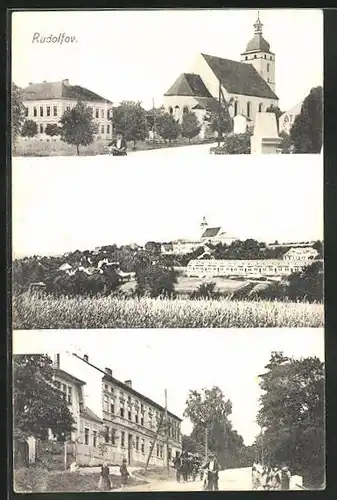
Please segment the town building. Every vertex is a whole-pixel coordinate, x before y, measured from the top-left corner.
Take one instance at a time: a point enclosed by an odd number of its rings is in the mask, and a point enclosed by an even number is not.
[[[74,353],[68,352],[54,355],[55,377],[55,384],[63,393],[75,420],[75,428],[71,437],[73,442],[69,444],[75,462],[79,465],[100,465],[104,460],[111,464],[120,464],[124,457],[131,466],[145,465],[151,452],[150,465],[165,466],[167,457],[170,461],[182,451],[181,436],[181,425],[182,419],[170,412],[166,412],[164,407],[135,390],[131,380],[121,381],[117,379],[110,368],[100,369],[91,363],[88,355],[81,356]],[[168,443],[168,457],[167,450],[166,443]]]
[[[207,221],[205,217],[204,217],[201,224],[201,240],[203,244],[210,244],[214,245],[221,244],[231,245],[235,241],[239,240],[239,238],[229,234],[229,233],[225,232],[221,226],[213,227],[209,226]]]
[[[272,105],[277,107],[279,100],[275,92],[275,55],[271,50],[270,45],[263,37],[263,26],[258,15],[254,28],[254,35],[249,41],[245,50],[241,55],[241,61],[235,61],[212,55],[201,53],[192,64],[190,69],[185,73],[181,74],[164,95],[164,109],[181,122],[184,113],[194,111],[202,125],[202,135],[207,124],[207,114],[218,110],[218,99],[220,89],[223,97],[229,105],[229,110],[232,116],[243,115],[248,125],[255,120],[256,112],[263,112]]]
[[[297,261],[310,260],[317,259],[319,255],[318,251],[315,248],[311,247],[294,247],[290,249],[284,254],[283,258],[286,260]]]
[[[285,277],[295,272],[299,272],[305,267],[311,264],[312,260],[269,259],[259,260],[222,260],[211,259],[207,260],[192,260],[188,263],[186,273],[187,277],[210,278],[214,277],[235,278],[235,277],[256,278],[262,277],[269,278],[278,278]]]
[[[58,124],[65,111],[74,107],[79,100],[92,109],[93,121],[97,126],[97,130],[96,139],[112,139],[112,124],[111,120],[113,111],[112,102],[89,90],[78,85],[71,85],[68,79],[63,80],[56,82],[29,83],[28,87],[22,89],[22,99],[25,110],[25,119],[35,121],[38,126],[38,136],[41,138],[46,138],[45,130],[48,124]]]

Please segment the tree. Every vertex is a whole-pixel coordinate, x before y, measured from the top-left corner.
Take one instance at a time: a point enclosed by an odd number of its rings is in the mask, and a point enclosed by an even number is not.
[[[162,296],[171,297],[174,292],[174,286],[177,281],[177,272],[172,268],[165,267],[159,263],[152,264],[151,263],[139,266],[136,272],[136,277],[137,281],[136,292],[141,295],[147,294],[152,297],[157,297]]]
[[[183,114],[182,120],[181,133],[183,137],[188,137],[190,143],[191,138],[192,138],[198,135],[201,129],[198,119],[195,113],[193,112],[188,112]]]
[[[45,131],[46,134],[50,136],[55,136],[60,135],[60,129],[58,125],[54,123],[49,123],[51,124],[47,124]]]
[[[14,421],[14,435],[16,439],[22,440],[30,436],[43,439],[47,439],[49,428],[59,440],[67,440],[73,428],[74,420],[68,405],[63,396],[60,390],[56,388],[53,381],[54,369],[52,365],[52,361],[47,355],[15,355],[13,358],[13,395],[14,403],[13,407]]]
[[[140,102],[128,101],[122,101],[119,106],[114,109],[113,120],[113,125],[115,132],[121,132],[123,135],[126,141],[133,141],[135,147],[137,141],[144,140],[147,134],[147,130],[146,112],[142,107]]]
[[[302,271],[296,273],[292,273],[286,280],[286,293],[289,298],[294,301],[299,300],[306,300],[309,302],[322,302],[324,294],[324,273],[323,262],[320,260],[314,260],[311,264],[302,269]]]
[[[285,357],[282,352],[273,352],[264,372],[260,377],[260,384],[263,394],[260,399],[260,409],[257,416],[257,421],[260,426],[265,429],[263,436],[263,444],[266,460],[271,464],[288,465],[293,472],[304,476],[305,481],[312,485],[316,484],[316,487],[324,481],[324,426],[324,387],[325,383],[324,364],[316,357],[312,357],[296,359]]]
[[[279,131],[279,119],[280,117],[283,113],[280,108],[271,104],[266,110],[266,112],[273,113],[274,113],[276,117],[277,127],[278,133]]]
[[[323,121],[323,90],[321,86],[312,88],[308,96],[304,100],[302,105],[300,114],[296,116],[294,123],[290,131],[290,137],[295,149],[295,153],[309,153],[313,154],[321,152],[322,145]]]
[[[38,127],[36,122],[32,120],[25,120],[22,126],[21,132],[21,136],[26,137],[35,137],[38,131]]]
[[[213,111],[207,114],[207,119],[210,123],[211,131],[220,133],[221,138],[222,137],[227,134],[233,131],[234,122],[229,112],[229,107],[232,106],[232,102],[227,103],[226,101],[222,100],[221,104],[220,111]]]
[[[24,119],[24,106],[22,102],[21,92],[19,88],[16,84],[12,83],[11,90],[11,120],[12,142],[14,146],[20,133],[21,129]]]
[[[157,127],[157,131],[159,135],[163,138],[166,143],[167,139],[171,144],[171,141],[177,139],[181,132],[181,127],[179,123],[173,117],[173,116],[168,113],[163,113],[158,120]]]
[[[61,140],[72,145],[76,145],[77,151],[77,155],[79,155],[79,145],[88,146],[94,141],[94,135],[97,131],[97,127],[93,122],[92,110],[82,102],[78,101],[76,105],[71,109],[65,111],[60,121],[61,125],[60,132]]]

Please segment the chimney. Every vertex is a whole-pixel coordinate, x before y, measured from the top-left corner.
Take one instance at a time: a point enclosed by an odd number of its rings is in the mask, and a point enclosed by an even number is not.
[[[106,367],[105,369],[105,373],[110,376],[112,376],[112,370],[111,369]]]
[[[132,381],[131,380],[127,380],[123,383],[125,383],[125,385],[130,386],[128,387],[132,388]]]
[[[83,359],[85,362],[89,362],[89,358],[88,355],[84,355],[83,358]]]

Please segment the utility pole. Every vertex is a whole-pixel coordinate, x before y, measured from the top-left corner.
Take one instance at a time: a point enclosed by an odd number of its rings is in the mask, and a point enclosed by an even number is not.
[[[219,109],[218,110],[218,147],[220,147],[221,128],[221,80],[219,80],[219,90],[218,105]]]
[[[153,97],[152,101],[153,107],[153,146],[155,146],[156,127],[155,109],[154,99]]]
[[[167,473],[169,477],[170,468],[169,459],[169,425],[168,420],[167,401],[167,389],[165,389],[165,426],[166,446],[166,457]]]
[[[208,456],[208,427],[206,423],[205,432],[205,459],[207,462]]]
[[[152,444],[147,460],[145,467],[145,472],[146,472],[148,467],[151,456],[156,442],[159,434],[160,430],[162,430],[163,414],[161,414],[161,418],[157,428],[155,436],[153,441]]]

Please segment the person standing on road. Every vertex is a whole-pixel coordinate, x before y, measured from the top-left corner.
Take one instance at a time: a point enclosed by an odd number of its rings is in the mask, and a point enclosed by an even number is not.
[[[99,482],[98,486],[99,490],[104,491],[109,491],[111,488],[111,484],[109,476],[110,471],[108,466],[106,462],[104,462],[101,468],[101,470]]]
[[[130,475],[127,469],[127,463],[126,459],[123,459],[122,465],[120,467],[120,471],[122,479],[121,481],[122,487],[122,489],[124,489],[128,481],[128,479]]]
[[[177,456],[174,460],[174,467],[176,470],[176,479],[178,483],[180,483],[181,473],[181,456]]]
[[[207,489],[211,491],[218,491],[219,467],[218,462],[214,454],[209,454],[210,459],[205,465],[205,466],[207,473],[207,481],[208,487]]]
[[[289,468],[286,466],[282,468],[281,473],[281,490],[289,490],[290,486],[290,482],[291,474]]]

